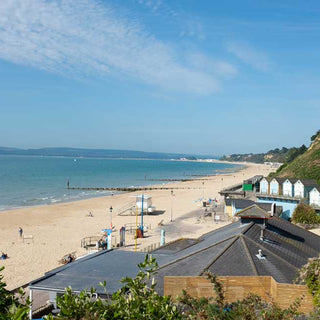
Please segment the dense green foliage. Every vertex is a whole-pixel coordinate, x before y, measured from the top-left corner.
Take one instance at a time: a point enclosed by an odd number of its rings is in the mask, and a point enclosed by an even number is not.
[[[0,320],[23,320],[28,319],[29,304],[28,299],[26,304],[24,305],[19,302],[18,298],[14,296],[14,294],[6,289],[6,284],[3,280],[3,276],[1,272],[5,267],[0,267]],[[25,294],[21,291],[19,293],[21,298]]]
[[[320,217],[316,212],[312,206],[306,204],[300,203],[296,208],[293,213],[292,218],[293,223],[307,224],[311,225],[320,223]]]
[[[307,285],[311,294],[312,294],[315,306],[319,309],[320,309],[320,257],[314,257],[316,258],[309,259],[307,264],[302,267],[298,278],[298,282]]]
[[[319,136],[320,136],[320,130],[319,130],[316,132],[317,133],[312,136],[310,137],[312,138],[310,138],[312,142]]]
[[[310,138],[314,140],[308,150],[301,155],[295,158],[292,162],[284,164],[283,166],[278,169],[276,173],[271,176],[284,177],[289,177],[301,179],[315,179],[319,185],[320,183],[320,143],[319,130],[318,133],[314,136]]]
[[[268,151],[267,153],[253,154],[234,154],[227,156],[222,157],[222,160],[235,161],[244,161],[258,163],[270,162],[285,163],[293,161],[297,157],[305,152],[307,148],[304,144],[300,147],[296,148],[297,147],[290,148],[282,147],[281,149],[277,148],[273,150]]]

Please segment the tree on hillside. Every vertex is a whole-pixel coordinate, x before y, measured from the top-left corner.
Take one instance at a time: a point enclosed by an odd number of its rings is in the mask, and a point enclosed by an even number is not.
[[[320,135],[320,130],[319,130],[316,132],[317,133],[312,136],[311,137],[311,141],[313,142],[316,138],[316,137]]]

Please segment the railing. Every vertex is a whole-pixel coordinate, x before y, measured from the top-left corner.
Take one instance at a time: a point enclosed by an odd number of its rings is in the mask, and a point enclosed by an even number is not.
[[[133,214],[135,206],[135,202],[132,202],[128,203],[122,207],[118,209],[118,215],[121,215],[130,210],[131,210],[131,215]]]
[[[151,252],[155,250],[160,247],[160,242],[157,242],[140,249],[140,252]]]
[[[84,248],[92,247],[96,246],[96,242],[100,240],[101,238],[101,236],[92,236],[90,237],[86,237],[81,240],[81,247]]]
[[[92,248],[96,248],[97,242],[103,238],[103,236],[93,236],[89,237],[86,237],[81,240],[81,247],[86,249],[87,251],[90,247]],[[111,238],[111,243],[112,247],[117,247],[118,245],[117,241],[117,237],[116,235],[112,235]]]
[[[130,233],[131,234],[135,234],[136,231],[135,231],[138,227],[139,229],[141,225],[139,224],[136,225],[135,223],[126,223],[125,225],[124,223],[125,231]],[[146,230],[151,230],[151,224],[146,225],[145,223],[144,225],[144,232],[148,231]]]

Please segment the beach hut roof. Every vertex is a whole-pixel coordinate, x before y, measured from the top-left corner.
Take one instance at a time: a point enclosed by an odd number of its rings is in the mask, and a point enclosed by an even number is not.
[[[284,182],[288,181],[287,180],[292,184],[293,184],[299,179],[295,178],[283,178],[286,180]]]
[[[262,180],[263,179],[263,175],[255,175],[257,176],[253,176],[252,178],[245,180],[244,181],[245,184],[254,184]]]
[[[284,178],[274,177],[273,179],[272,177],[270,181],[275,180],[280,184],[282,184],[284,182],[286,182],[284,181],[288,178]]]
[[[300,179],[300,180],[304,186],[314,186],[314,187],[318,186],[317,182],[313,179]]]
[[[320,194],[320,186],[316,185],[318,186],[314,186],[314,187],[311,191],[314,189],[316,189]]]

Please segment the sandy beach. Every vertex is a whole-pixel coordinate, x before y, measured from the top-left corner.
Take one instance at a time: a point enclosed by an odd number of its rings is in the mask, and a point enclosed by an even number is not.
[[[113,206],[112,223],[116,229],[115,234],[119,237],[119,229],[126,224],[135,224],[136,216],[121,216],[117,214],[119,209],[134,200],[133,196],[139,194],[139,192],[119,194],[112,196],[89,199],[75,202],[63,203],[52,205],[40,206],[0,212],[0,250],[8,254],[9,259],[1,260],[0,264],[5,266],[4,275],[9,289],[23,285],[41,276],[46,272],[60,265],[58,261],[66,254],[76,251],[77,257],[87,253],[81,246],[81,238],[101,235],[101,230],[110,227],[110,216],[109,207]],[[188,189],[175,189],[173,198],[170,190],[153,190],[145,193],[152,197],[152,201],[157,211],[157,215],[144,215],[144,224],[151,227],[146,234],[146,238],[137,240],[139,251],[151,244],[160,242],[160,231],[159,222],[163,221],[164,225],[171,226],[166,233],[166,242],[183,237],[195,238],[206,232],[224,226],[224,222],[217,223],[212,220],[204,222],[197,222],[197,212],[201,213],[201,201],[198,200],[203,197],[221,200],[218,192],[222,189],[240,182],[257,174],[266,175],[273,170],[270,166],[257,164],[248,164],[239,172],[208,177],[201,179],[171,184],[166,185],[175,188],[190,188]],[[134,250],[134,239],[132,234],[126,233],[126,250]],[[23,235],[30,236],[30,240],[24,242],[19,234],[19,227],[23,228]],[[173,222],[170,221],[172,209]],[[90,211],[93,217],[88,216]],[[138,216],[139,223],[141,218]]]

